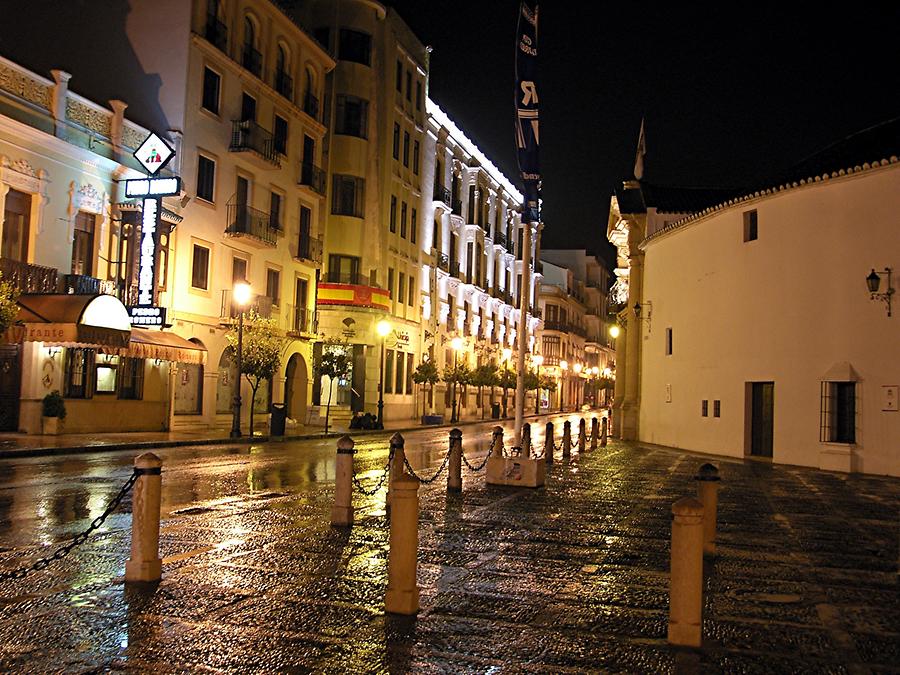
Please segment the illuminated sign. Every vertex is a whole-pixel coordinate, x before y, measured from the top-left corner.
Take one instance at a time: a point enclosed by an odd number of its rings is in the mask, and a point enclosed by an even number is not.
[[[126,197],[167,196],[178,195],[181,191],[181,181],[179,177],[170,177],[168,178],[135,179],[125,180]]]
[[[128,306],[128,310],[132,326],[150,326],[161,327],[165,325],[166,315],[166,308],[154,307]]]
[[[175,152],[167,143],[154,133],[151,133],[135,151],[133,155],[138,162],[146,169],[151,176],[163,169],[174,156]]]
[[[155,270],[155,260],[159,204],[159,200],[155,198],[146,198],[143,200],[142,229],[140,248],[140,255],[138,289],[138,306],[152,306],[154,298]]]

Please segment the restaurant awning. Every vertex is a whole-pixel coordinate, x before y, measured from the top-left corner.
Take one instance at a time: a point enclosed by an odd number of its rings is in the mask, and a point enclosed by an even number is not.
[[[10,335],[15,342],[38,341],[50,346],[97,348],[106,351],[128,346],[131,333],[130,319],[126,308],[116,297],[109,295],[28,294],[19,296],[17,302],[19,309],[17,320],[18,325],[10,329]]]
[[[185,339],[173,333],[157,330],[134,327],[131,332],[129,347],[116,351],[121,356],[126,356],[136,358],[157,359],[189,364],[205,364],[207,351],[203,346]]]

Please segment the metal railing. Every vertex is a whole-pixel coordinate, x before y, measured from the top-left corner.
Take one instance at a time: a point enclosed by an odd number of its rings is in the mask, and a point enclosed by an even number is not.
[[[259,316],[266,318],[271,318],[272,308],[272,299],[264,295],[256,296],[248,305],[243,307],[239,306],[233,301],[231,289],[222,290],[222,300],[220,316],[221,320],[231,320],[237,318],[242,310],[246,312],[252,311],[256,312]]]
[[[434,184],[433,197],[434,201],[439,201],[445,204],[450,205],[451,201],[451,191],[447,188],[442,185]]]
[[[101,286],[100,279],[86,275],[72,274],[62,275],[61,293],[72,295],[95,295],[100,294],[100,288]]]
[[[462,216],[461,210],[462,212],[462,204],[461,200],[457,199],[452,201],[451,208],[453,214],[458,216]]]
[[[307,307],[300,307],[292,305],[288,305],[288,324],[287,331],[293,333],[302,333],[313,334],[317,332],[317,315],[315,310]]]
[[[437,264],[438,268],[446,272],[449,272],[450,266],[450,262],[449,258],[446,254],[442,253],[437,253]]]
[[[227,27],[223,22],[212,16],[208,16],[204,36],[208,42],[209,42],[221,51],[226,53],[227,47]]]
[[[262,69],[262,54],[250,44],[245,44],[243,47],[241,57],[241,65],[247,70],[258,77],[261,75]]]
[[[308,225],[305,229],[301,224],[301,230],[298,242],[297,259],[304,260],[320,263],[322,262],[323,244],[322,240],[317,238],[311,237],[308,230]]]
[[[274,246],[277,242],[277,230],[271,226],[269,214],[243,204],[227,204],[227,215],[228,225],[225,231],[227,235],[238,236],[245,235],[253,237],[267,244]]]
[[[288,75],[286,71],[280,69],[276,69],[274,75],[273,83],[276,91],[288,100],[292,100],[293,90],[293,78]]]
[[[495,233],[494,240],[494,244],[499,245],[505,248],[507,247],[507,238],[505,234],[499,231]]]
[[[303,111],[314,119],[319,120],[319,99],[307,91],[304,96],[303,103]]]
[[[319,167],[311,163],[306,162],[302,162],[300,166],[300,171],[298,183],[300,185],[309,187],[320,195],[324,195],[326,191],[326,176],[324,171]]]
[[[51,294],[58,293],[59,277],[57,268],[45,267],[26,263],[7,258],[0,258],[0,275],[3,281],[12,285],[19,294]]]
[[[250,151],[255,152],[271,163],[278,164],[280,155],[276,149],[274,137],[271,133],[252,120],[232,120],[232,127],[231,142],[229,148],[230,152]]]
[[[369,285],[368,280],[364,279],[360,273],[341,273],[329,271],[325,276],[326,283],[362,285]]]

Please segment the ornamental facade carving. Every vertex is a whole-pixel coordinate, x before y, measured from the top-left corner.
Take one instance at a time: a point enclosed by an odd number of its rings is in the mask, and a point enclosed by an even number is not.
[[[66,103],[66,117],[88,129],[109,138],[111,130],[111,115],[103,111],[97,110],[72,98],[67,98]]]
[[[52,98],[52,89],[50,85],[44,84],[8,66],[0,64],[0,88],[10,92],[29,102],[49,110]]]

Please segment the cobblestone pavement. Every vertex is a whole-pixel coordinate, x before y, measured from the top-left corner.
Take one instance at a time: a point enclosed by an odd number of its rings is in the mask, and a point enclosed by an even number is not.
[[[115,514],[103,531],[65,560],[22,581],[0,583],[0,670],[26,672],[270,672],[565,673],[588,672],[670,673],[900,673],[900,592],[898,588],[898,480],[720,459],[719,551],[707,564],[704,643],[700,650],[674,649],[666,641],[671,503],[696,491],[693,475],[707,457],[613,442],[608,447],[553,464],[545,489],[491,488],[465,467],[463,494],[448,497],[443,479],[421,488],[419,575],[422,608],[417,618],[388,617],[383,613],[388,539],[382,491],[369,499],[356,492],[357,524],[347,531],[328,527],[334,484],[323,480],[289,492],[265,492],[206,502],[172,513],[163,524],[164,579],[157,587],[125,588],[122,577],[128,550],[130,515]],[[382,457],[357,462],[362,482],[374,485],[385,463]],[[415,458],[413,466],[423,474],[440,466],[444,452],[434,448]],[[35,554],[35,549],[19,548],[0,553],[0,564],[9,568]],[[486,452],[486,443],[465,444],[471,460]]]

